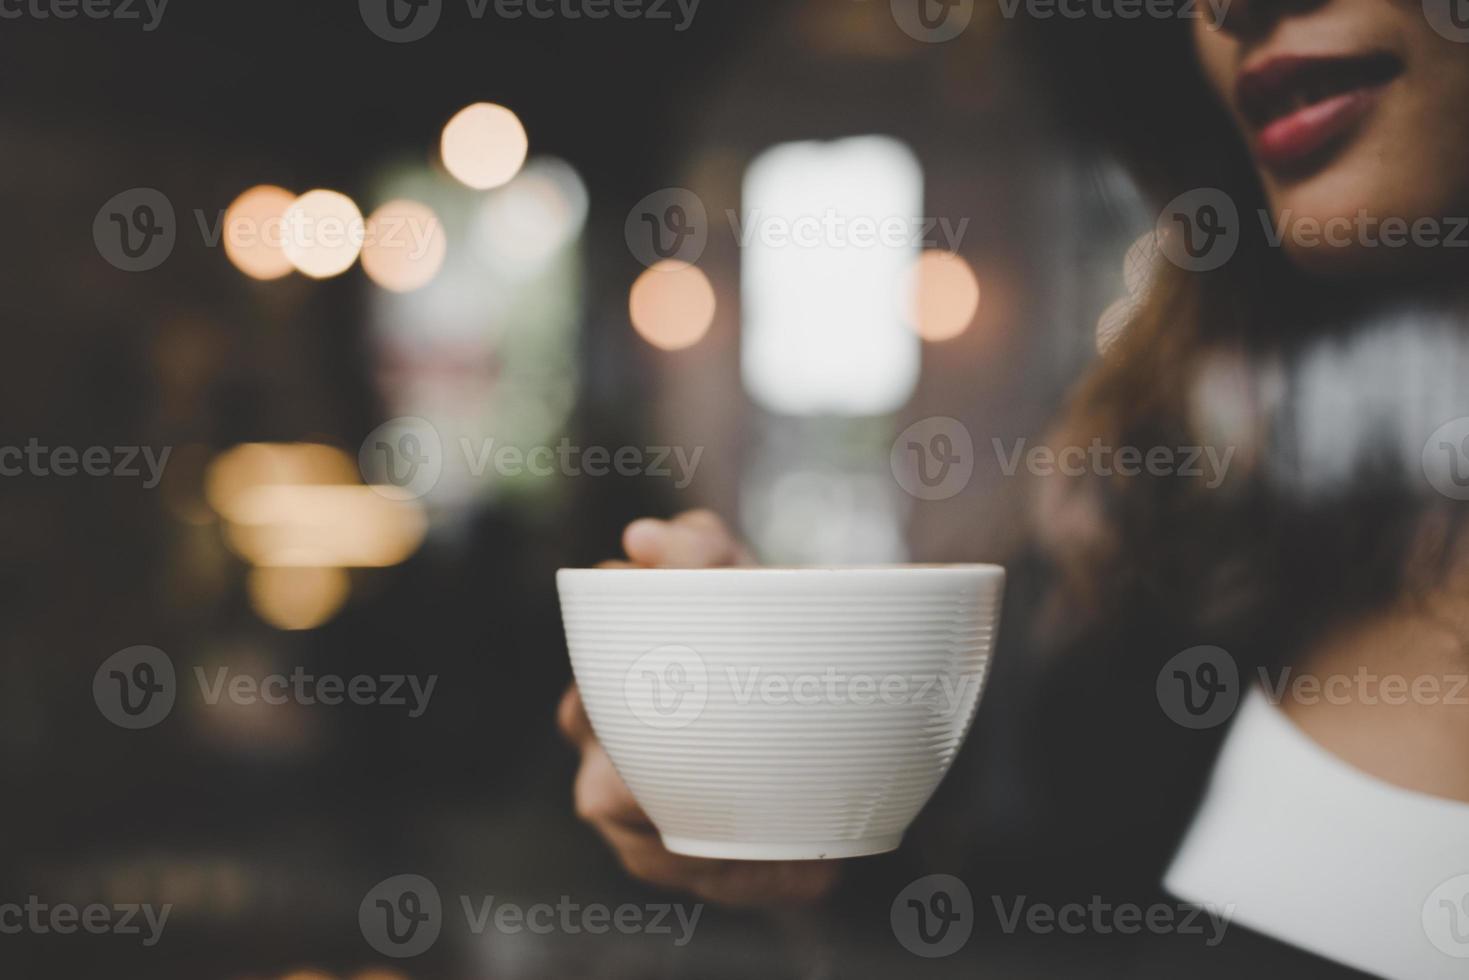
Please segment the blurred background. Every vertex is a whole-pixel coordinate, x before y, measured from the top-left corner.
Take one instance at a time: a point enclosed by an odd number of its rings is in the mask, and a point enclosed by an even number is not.
[[[994,6],[959,4],[970,19],[956,36],[938,36],[889,0],[706,0],[698,4],[516,6],[458,1],[113,5],[107,17],[39,0],[0,23],[4,445],[35,450],[0,482],[5,617],[0,752],[7,787],[0,901],[173,905],[163,939],[152,947],[119,935],[0,937],[9,975],[211,979],[823,975],[828,956],[788,919],[708,909],[687,947],[655,935],[471,934],[460,921],[421,957],[396,963],[363,941],[357,906],[377,881],[408,872],[431,878],[450,906],[463,894],[522,903],[676,901],[633,885],[570,808],[573,757],[554,734],[553,709],[568,680],[553,570],[612,557],[628,520],[706,506],[721,512],[767,563],[1005,560],[1025,510],[1026,484],[1005,475],[994,444],[1038,439],[1067,387],[1126,315],[1125,254],[1150,221],[1116,168],[1054,127]],[[410,704],[246,704],[206,694],[219,678],[312,675],[437,678],[419,713]],[[135,730],[100,708],[108,658],[140,646],[163,652],[176,674],[177,697],[166,717]],[[995,841],[1023,831],[1025,775],[1000,768],[984,798]],[[854,932],[838,941],[877,974],[929,968],[886,934]],[[972,817],[940,800],[936,819],[967,827]],[[893,891],[855,892],[884,918]],[[980,721],[1008,710],[992,693]]]

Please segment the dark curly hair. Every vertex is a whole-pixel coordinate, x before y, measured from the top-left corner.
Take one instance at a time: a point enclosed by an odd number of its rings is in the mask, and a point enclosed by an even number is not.
[[[1450,368],[1469,361],[1461,307],[1445,312],[1427,290],[1320,280],[1294,267],[1252,216],[1266,213],[1266,202],[1242,140],[1201,77],[1185,20],[1053,20],[1026,23],[1020,34],[1070,133],[1115,155],[1157,207],[1192,188],[1217,188],[1231,196],[1241,217],[1238,246],[1230,261],[1211,271],[1189,271],[1157,256],[1145,297],[1132,309],[1123,333],[1076,386],[1050,436],[1055,446],[1171,447],[1228,444],[1238,452],[1224,482],[1213,488],[1175,477],[1098,475],[1044,481],[1035,498],[1036,534],[1056,582],[1027,645],[1048,655],[1047,676],[1035,701],[1035,765],[1050,777],[1058,799],[1041,809],[1073,816],[1082,807],[1095,838],[1076,846],[1087,860],[1106,860],[1099,838],[1115,837],[1143,883],[1156,877],[1200,792],[1223,730],[1186,731],[1163,718],[1153,686],[1164,663],[1185,648],[1207,644],[1228,649],[1246,681],[1259,669],[1286,665],[1324,632],[1438,588],[1457,550],[1463,506],[1431,491],[1418,466],[1423,443],[1436,424],[1469,412],[1469,390]],[[1337,418],[1319,408],[1320,389],[1346,404]],[[1057,823],[1058,838],[1075,825]]]

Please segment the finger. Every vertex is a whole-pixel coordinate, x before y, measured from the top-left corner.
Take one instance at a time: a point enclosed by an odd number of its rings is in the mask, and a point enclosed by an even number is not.
[[[624,870],[638,879],[666,888],[699,895],[699,883],[718,873],[721,862],[674,854],[666,849],[657,831],[650,825],[646,828],[635,828],[613,821],[607,821],[593,825],[613,850]]]
[[[807,905],[827,897],[839,877],[839,863],[830,861],[758,862],[710,859],[676,854],[667,850],[653,827],[633,827],[611,820],[592,824],[612,849],[626,871],[639,879],[667,888],[688,892],[703,900],[731,907],[758,907]]]
[[[627,560],[608,560],[598,563],[597,568],[602,569],[621,569],[634,568],[639,567],[634,563]]]
[[[629,525],[623,534],[623,545],[629,557],[639,564],[652,567],[693,568],[727,565],[737,558],[738,549],[722,523],[713,514],[694,512],[668,521],[641,519]]]
[[[625,870],[634,877],[665,887],[689,892],[705,900],[736,907],[809,904],[824,897],[834,887],[839,871],[838,861],[754,862],[712,859],[673,854],[664,846],[658,832],[626,786],[601,745],[593,742],[586,750],[575,788],[577,813],[610,845]]]
[[[582,762],[576,777],[574,789],[576,812],[584,821],[598,825],[611,822],[632,829],[645,830],[652,827],[647,816],[617,772],[605,750],[597,741],[593,740],[584,744]]]
[[[682,512],[672,519],[673,524],[687,526],[719,540],[723,543],[724,553],[719,561],[719,565],[752,565],[756,563],[737,535],[732,532],[721,517],[714,511],[702,508]]]
[[[716,512],[706,508],[697,508],[681,512],[670,519],[670,523],[680,526],[699,529],[728,538],[732,537],[723,521]]]
[[[558,727],[568,742],[577,747],[582,747],[591,741],[595,741],[595,736],[576,685],[572,684],[564,694],[557,708],[557,721]]]
[[[840,863],[833,861],[805,861],[755,862],[730,860],[718,862],[720,866],[701,875],[691,886],[695,894],[710,901],[736,907],[810,904],[827,896],[835,886],[840,873]]]

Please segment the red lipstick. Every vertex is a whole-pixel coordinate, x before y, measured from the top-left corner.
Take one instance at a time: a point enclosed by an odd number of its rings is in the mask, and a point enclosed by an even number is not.
[[[1253,128],[1253,146],[1257,159],[1265,166],[1276,171],[1299,170],[1312,161],[1324,159],[1324,151],[1342,144],[1374,107],[1383,90],[1402,70],[1401,62],[1389,54],[1317,57],[1277,56],[1263,60],[1242,73],[1236,87],[1236,103]]]

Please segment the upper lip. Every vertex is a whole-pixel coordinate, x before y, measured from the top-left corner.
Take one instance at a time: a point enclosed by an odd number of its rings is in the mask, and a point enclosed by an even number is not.
[[[1370,52],[1361,54],[1337,55],[1274,55],[1260,58],[1240,73],[1235,89],[1236,104],[1244,117],[1257,128],[1300,108],[1337,94],[1383,84],[1402,71],[1402,61],[1388,52]]]

